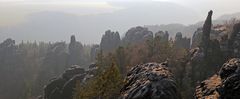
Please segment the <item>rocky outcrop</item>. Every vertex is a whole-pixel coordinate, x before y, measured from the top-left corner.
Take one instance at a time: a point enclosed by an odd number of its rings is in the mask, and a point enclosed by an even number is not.
[[[191,48],[201,47],[205,55],[211,53],[212,49],[212,47],[219,47],[220,50],[224,57],[235,57],[239,58],[240,56],[240,25],[239,21],[233,22],[229,24],[220,25],[216,25],[212,27],[211,26],[211,20],[210,16],[212,15],[212,12],[210,11],[208,16],[203,27],[204,28],[199,28],[194,34],[192,38],[192,43]]]
[[[212,29],[212,16],[213,12],[212,10],[208,12],[208,15],[204,23],[203,28],[199,28],[194,34],[192,38],[193,38],[192,48],[199,47],[199,46],[203,47],[204,53],[207,53],[207,50],[209,46],[210,38],[211,40],[210,35],[214,33],[216,31],[212,31],[215,29]]]
[[[187,72],[185,73],[185,77],[189,77],[189,85],[192,87],[194,87],[198,84],[195,82],[201,81],[205,79],[208,77],[212,76],[219,67],[220,65],[224,63],[224,61],[220,47],[219,41],[215,39],[211,39],[211,26],[212,28],[211,21],[212,11],[209,11],[208,15],[202,29],[199,29],[200,32],[201,30],[200,37],[198,37],[198,39],[199,41],[197,46],[189,51],[189,53],[186,58],[187,62],[186,61],[185,65],[187,69]],[[191,89],[189,88],[187,92],[194,92],[194,89]],[[218,79],[214,77],[210,79],[214,79],[216,80]],[[207,83],[210,81],[206,81],[202,83]]]
[[[210,40],[217,40],[220,44],[221,50],[224,51],[228,50],[228,40],[227,42],[228,38],[228,34],[227,27],[224,25],[218,25],[214,26],[211,30],[210,35]],[[202,43],[202,35],[203,33],[202,28],[200,28],[196,30],[193,35],[192,40],[191,48],[201,47],[200,46],[201,41]]]
[[[71,38],[69,46],[69,65],[81,65],[81,63],[83,59],[83,45],[79,42],[77,42],[74,35],[72,35]]]
[[[173,75],[169,69],[168,68],[168,64],[165,62],[160,64],[158,63],[150,63],[138,65],[134,67],[129,71],[125,80],[125,83],[122,89],[121,88],[121,93],[122,99],[181,99],[180,95],[177,89],[176,83],[174,79]]]
[[[139,27],[135,27],[130,29],[126,32],[124,39],[123,37],[123,43],[125,44],[127,44],[134,43],[132,44],[139,43],[143,42],[149,39],[152,39],[153,37],[153,33],[146,28],[138,26]]]
[[[99,45],[95,44],[97,45],[94,45],[91,47],[90,54],[91,61],[94,61],[97,55],[97,54],[100,50],[100,49]]]
[[[100,45],[101,50],[105,51],[103,52],[108,52],[113,50],[117,48],[120,44],[120,36],[118,32],[113,32],[109,30],[107,31],[106,31],[104,35],[102,37]]]
[[[186,37],[182,37],[182,33],[181,32],[177,32],[179,33],[176,33],[174,44],[174,45],[176,48],[180,48],[189,49],[190,47],[190,45],[191,39]]]
[[[200,55],[199,58],[201,57],[203,59],[209,60],[209,59],[218,57],[219,58],[223,57],[222,56],[222,51],[220,45],[221,45],[219,40],[220,38],[216,35],[222,34],[224,30],[218,28],[222,28],[217,26],[213,28],[215,29],[213,30],[211,30],[212,26],[212,19],[211,21],[212,13],[213,13],[212,10],[208,12],[208,15],[206,19],[202,29],[198,29],[199,32],[195,32],[194,37],[193,35],[192,49],[196,51],[190,51],[191,56],[192,55],[194,55],[195,59],[197,57],[199,57],[195,55]],[[220,60],[222,59],[218,59]]]
[[[44,87],[44,92],[43,99],[72,99],[73,93],[74,93],[74,89],[76,86],[77,81],[81,81],[79,82],[83,83],[88,79],[95,75],[96,68],[97,67],[93,64],[89,66],[89,70],[87,70],[85,71],[84,69],[77,65],[75,65],[69,68],[58,78],[56,78],[50,81],[51,82]]]
[[[228,47],[231,52],[230,53],[231,56],[234,57],[240,57],[240,23],[238,23],[234,25],[233,28],[232,32],[229,37],[229,47]]]
[[[200,46],[203,47],[203,51],[206,55],[209,47],[210,38],[210,34],[212,25],[212,15],[213,11],[212,10],[208,12],[208,15],[203,26],[203,29],[202,42]]]
[[[192,40],[191,48],[195,48],[200,46],[200,42],[202,41],[202,28],[199,28],[193,33]]]
[[[195,91],[195,95],[196,99],[239,99],[240,97],[240,59],[238,58],[234,58],[232,59],[231,59],[225,63],[223,65],[218,73],[206,80],[200,83],[197,87]]]
[[[162,43],[163,42],[168,42],[169,38],[169,34],[168,31],[165,31],[165,33],[162,31],[157,31],[159,32],[155,33],[155,37],[159,37]]]

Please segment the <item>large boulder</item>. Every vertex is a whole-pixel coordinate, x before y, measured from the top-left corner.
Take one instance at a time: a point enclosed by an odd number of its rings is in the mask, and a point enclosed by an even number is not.
[[[206,80],[200,83],[197,87],[195,91],[195,95],[196,99],[240,99],[240,59],[238,58],[235,58],[231,59],[225,63],[223,65],[218,73]]]
[[[177,89],[176,83],[174,79],[173,75],[167,66],[167,62],[159,64],[160,63],[150,63],[138,65],[132,68],[127,75],[126,80],[125,78],[125,83],[122,89],[121,90],[121,98],[124,99],[181,99],[180,95]]]

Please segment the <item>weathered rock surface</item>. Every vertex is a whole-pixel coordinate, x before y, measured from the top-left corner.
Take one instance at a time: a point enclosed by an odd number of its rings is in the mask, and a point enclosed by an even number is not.
[[[125,84],[121,90],[121,98],[124,99],[181,99],[179,92],[178,93],[176,83],[172,74],[170,70],[168,69],[167,64],[168,63],[160,63],[162,64],[154,63],[148,63],[146,64],[138,65],[132,68],[127,75],[126,80],[125,78],[126,83]]]
[[[50,81],[50,83],[45,86],[44,91],[43,99],[72,99],[73,93],[74,93],[74,89],[76,86],[76,82],[79,81],[82,83],[83,83],[88,79],[93,76],[94,76],[94,71],[98,68],[94,68],[96,67],[93,63],[90,68],[86,71],[82,68],[79,66],[75,65],[70,68],[69,68],[58,78],[56,78]]]
[[[197,86],[195,93],[195,95],[196,99],[239,99],[240,97],[240,59],[238,58],[234,58],[232,59],[231,59],[225,63],[223,65],[220,70],[218,74],[216,74],[208,79],[202,82],[201,83],[201,84]]]

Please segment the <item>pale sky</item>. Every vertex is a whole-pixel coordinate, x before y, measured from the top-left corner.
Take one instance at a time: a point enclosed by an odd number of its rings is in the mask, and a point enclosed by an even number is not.
[[[0,0],[0,14],[1,12],[0,21],[0,26],[4,25],[15,24],[16,22],[20,22],[24,20],[25,16],[35,12],[48,11],[56,11],[70,13],[80,15],[104,13],[112,12],[123,8],[124,7],[115,6],[110,4],[109,2],[142,2],[159,1],[170,2],[178,4],[189,8],[193,10],[200,15],[202,15],[199,17],[205,17],[205,13],[211,9],[214,10],[215,17],[217,17],[223,14],[229,13],[229,14],[233,13],[238,12],[240,11],[240,0]]]

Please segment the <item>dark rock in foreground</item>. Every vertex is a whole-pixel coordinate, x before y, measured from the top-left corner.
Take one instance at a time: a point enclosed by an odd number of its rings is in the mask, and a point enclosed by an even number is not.
[[[224,63],[218,74],[215,75],[210,78],[209,79],[202,82],[201,83],[196,89],[195,94],[196,99],[240,99],[240,59],[238,58],[233,58],[232,60],[231,58],[228,62]]]
[[[44,90],[44,94],[43,99],[72,99],[73,93],[74,93],[74,89],[76,86],[76,82],[79,81],[82,83],[83,83],[88,79],[93,76],[94,76],[94,71],[98,68],[93,68],[96,67],[93,63],[90,67],[88,71],[85,71],[84,69],[77,65],[75,65],[68,69],[58,78],[51,80],[51,82],[45,86]],[[39,99],[41,99],[40,97]]]
[[[148,63],[146,64],[138,65],[132,68],[130,72],[127,75],[126,80],[125,78],[126,83],[125,84],[121,90],[121,98],[126,99],[181,99],[179,92],[178,93],[176,83],[172,74],[170,71],[167,66],[167,63],[162,63],[160,64],[156,63]]]

